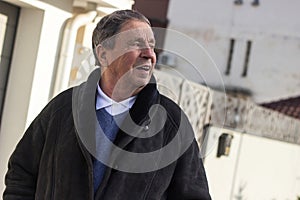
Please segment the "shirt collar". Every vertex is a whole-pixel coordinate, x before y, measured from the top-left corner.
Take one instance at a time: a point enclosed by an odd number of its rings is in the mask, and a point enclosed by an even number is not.
[[[108,113],[114,116],[115,115],[117,115],[129,110],[133,105],[136,99],[136,96],[133,96],[126,99],[120,102],[117,102],[112,99],[105,94],[100,87],[98,83],[97,89],[96,108],[96,110],[98,110],[102,108],[105,108]]]

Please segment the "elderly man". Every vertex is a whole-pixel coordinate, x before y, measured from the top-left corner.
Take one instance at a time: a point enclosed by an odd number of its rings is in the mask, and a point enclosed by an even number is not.
[[[88,200],[97,199],[120,200],[128,199],[132,200],[147,199],[199,199],[206,200],[210,199],[206,177],[192,129],[186,117],[177,105],[157,91],[155,80],[152,74],[156,60],[156,56],[154,52],[155,40],[148,19],[138,12],[130,10],[119,10],[101,19],[94,31],[92,40],[96,62],[100,67],[91,73],[87,81],[79,86],[70,89],[55,97],[43,110],[32,123],[17,146],[9,161],[9,168],[5,179],[6,187],[3,196],[4,200],[17,199],[27,199]]]

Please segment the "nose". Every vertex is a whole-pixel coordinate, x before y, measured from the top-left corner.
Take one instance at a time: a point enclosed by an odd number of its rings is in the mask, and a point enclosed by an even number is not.
[[[156,62],[156,55],[154,51],[154,48],[148,45],[146,45],[142,48],[141,49],[141,57],[146,59],[148,59],[146,60],[151,59],[151,62],[154,63]]]

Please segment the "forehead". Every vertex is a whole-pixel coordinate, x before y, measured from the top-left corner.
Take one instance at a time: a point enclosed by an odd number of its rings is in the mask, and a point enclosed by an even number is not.
[[[136,20],[130,20],[123,25],[118,35],[123,39],[129,39],[139,37],[137,38],[142,38],[150,40],[153,40],[154,38],[153,32],[150,26],[145,22],[140,21]]]

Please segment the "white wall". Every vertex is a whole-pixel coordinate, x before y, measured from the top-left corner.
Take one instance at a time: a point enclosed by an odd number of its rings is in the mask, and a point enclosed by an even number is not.
[[[297,196],[300,196],[300,167],[300,147],[296,145],[240,133],[230,130],[211,127],[209,131],[208,142],[208,146],[205,159],[205,166],[212,199],[217,200],[253,199],[257,200],[276,199],[278,200],[285,199],[295,200]],[[216,157],[217,152],[218,138],[224,132],[234,135],[231,145],[229,156]]]
[[[279,1],[281,0],[261,1],[259,6],[255,7],[251,5],[252,0],[244,0],[244,5],[234,5],[234,0],[230,1],[204,0],[200,1],[196,0],[189,0],[184,2],[180,0],[171,0],[169,4],[168,17],[170,21],[169,28],[177,30],[189,36],[206,48],[217,65],[225,85],[229,88],[251,89],[253,99],[257,102],[263,102],[300,94],[300,59],[298,55],[300,54],[300,22],[298,19],[300,15],[297,9],[300,7],[300,2],[297,0]],[[209,68],[213,65],[207,61],[207,56],[198,51],[190,49],[191,53],[203,60],[196,67],[205,75],[206,83],[213,87],[218,88],[223,85],[219,78],[215,78],[214,74]],[[246,50],[246,44],[248,40],[252,41],[252,45],[248,67],[248,72],[246,77],[241,76],[245,60]],[[235,39],[235,46],[232,59],[231,71],[229,75],[225,75],[231,38]],[[179,59],[177,65],[177,71],[185,72],[190,68],[189,64]],[[194,81],[202,83],[203,81],[193,74],[196,74],[191,70],[186,76]],[[189,48],[183,45],[178,45],[178,48]]]
[[[236,166],[238,162],[240,143],[241,139],[241,135],[236,133],[232,131],[224,130],[217,128],[211,127],[208,134],[207,138],[207,144],[205,153],[204,158],[205,158],[204,165],[206,172],[210,193],[213,200],[231,200],[230,198],[232,191],[235,178]],[[217,153],[218,141],[219,136],[225,132],[234,135],[231,146],[230,153],[228,157],[222,157],[218,158],[216,157]]]
[[[235,183],[233,196],[238,195],[239,187],[244,183],[245,188],[241,194],[244,198],[249,199],[261,200],[270,199],[288,199],[293,200],[300,196],[300,149],[299,145],[295,145],[248,135],[244,135],[242,146],[240,153],[239,165],[237,171],[237,175]]]

